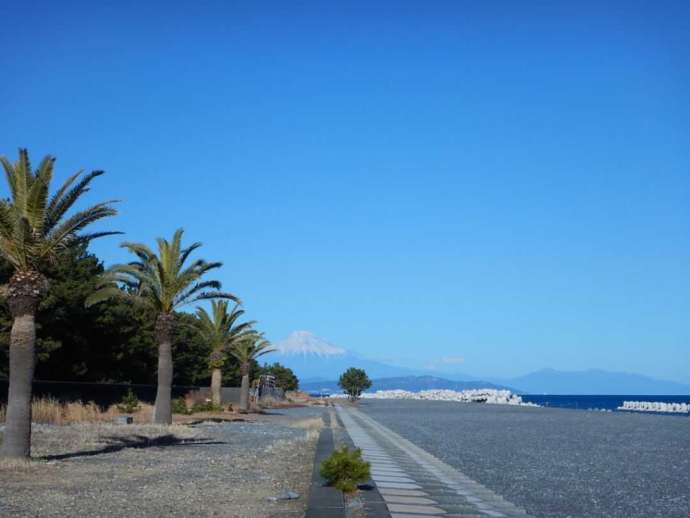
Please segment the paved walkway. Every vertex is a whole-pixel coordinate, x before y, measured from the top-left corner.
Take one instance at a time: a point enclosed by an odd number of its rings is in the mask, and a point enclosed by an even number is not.
[[[528,517],[527,513],[435,457],[354,408],[338,405],[338,414],[355,445],[362,449],[364,458],[371,463],[372,478],[385,501],[392,518],[427,518],[433,516],[473,518],[486,517],[505,518]]]

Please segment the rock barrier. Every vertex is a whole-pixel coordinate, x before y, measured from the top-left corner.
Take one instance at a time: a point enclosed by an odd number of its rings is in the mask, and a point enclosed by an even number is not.
[[[457,391],[448,389],[434,389],[415,392],[397,389],[395,390],[381,390],[369,393],[363,393],[361,397],[367,399],[407,399],[420,400],[451,401],[469,403],[501,404],[508,405],[533,406],[540,406],[533,403],[524,402],[520,396],[515,394],[508,390],[486,389],[470,389],[461,391]]]
[[[690,413],[690,404],[686,403],[673,403],[649,401],[624,401],[622,405],[617,408],[619,410],[628,411],[649,412],[672,413]]]

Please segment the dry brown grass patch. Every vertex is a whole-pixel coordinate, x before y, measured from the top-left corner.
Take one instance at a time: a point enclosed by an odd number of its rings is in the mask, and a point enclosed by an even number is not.
[[[61,425],[80,423],[98,423],[113,422],[117,416],[125,415],[117,409],[117,405],[112,405],[104,411],[92,401],[87,403],[79,402],[71,402],[63,403],[51,398],[37,398],[32,401],[32,421],[35,423]],[[153,409],[151,405],[140,403],[140,410],[132,414],[135,423],[149,423],[152,419]],[[5,406],[0,406],[0,423],[5,421],[6,410]]]
[[[47,463],[43,462],[35,462],[30,460],[14,459],[0,459],[0,471],[7,472],[28,472],[38,464],[43,466]]]

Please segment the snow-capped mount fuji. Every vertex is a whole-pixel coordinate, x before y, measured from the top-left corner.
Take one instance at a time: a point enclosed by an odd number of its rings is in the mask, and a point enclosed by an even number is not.
[[[364,369],[370,377],[391,377],[413,375],[415,371],[370,360],[361,357],[324,339],[319,337],[308,331],[292,331],[285,340],[274,343],[275,352],[266,355],[261,359],[269,363],[278,362],[293,370],[301,381],[337,380],[348,367],[355,367]]]
[[[297,356],[301,355],[304,356],[314,355],[322,358],[326,357],[343,356],[347,354],[347,351],[330,343],[323,339],[316,336],[308,331],[293,331],[286,339],[275,344],[275,347],[280,354],[288,356],[292,355]]]

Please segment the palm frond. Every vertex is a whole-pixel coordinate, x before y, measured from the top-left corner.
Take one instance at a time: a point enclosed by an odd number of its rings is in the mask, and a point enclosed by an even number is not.
[[[81,231],[93,222],[116,214],[111,202],[97,204],[85,211],[78,212],[67,219],[62,219],[79,196],[85,192],[90,181],[103,172],[94,172],[68,192],[69,187],[79,175],[70,177],[49,201],[49,192],[53,177],[55,158],[48,156],[42,159],[37,170],[33,172],[27,149],[20,149],[18,159],[14,164],[4,157],[0,159],[10,191],[10,199],[0,201],[0,254],[8,260],[15,268],[22,269],[30,268],[40,270],[48,262],[55,260],[58,254],[68,248],[82,245],[90,240],[112,234],[114,232],[95,232],[81,236]]]
[[[65,193],[71,183],[82,173],[78,173],[76,177],[70,177],[52,199],[49,203],[46,215],[46,228],[49,232],[59,222],[66,213],[83,194],[89,190],[89,186],[92,180],[105,173],[102,171],[92,171],[83,177],[72,189]]]
[[[70,240],[74,239],[80,231],[90,224],[107,217],[113,216],[117,214],[117,210],[111,206],[114,201],[107,201],[78,212],[53,229],[46,237],[41,252],[41,257],[47,256],[53,253],[57,250],[71,244]]]
[[[200,247],[198,242],[186,247],[182,246],[183,229],[177,229],[170,241],[162,238],[157,239],[157,253],[144,244],[124,241],[121,246],[127,249],[138,258],[126,266],[120,264],[116,270],[123,276],[130,279],[129,286],[136,286],[136,293],[147,300],[160,311],[170,313],[178,308],[198,301],[224,299],[240,302],[235,295],[221,291],[222,286],[220,281],[202,278],[209,270],[220,267],[220,262],[207,262],[200,258],[184,267],[192,252]],[[199,319],[205,321],[206,317],[202,313],[198,313]],[[122,278],[114,282],[124,285]],[[212,317],[207,315],[210,322]]]
[[[97,289],[88,296],[85,301],[85,307],[90,307],[101,302],[118,297],[124,297],[128,296],[127,292],[118,286],[113,284],[111,284]]]
[[[47,156],[42,161],[27,194],[27,200],[26,213],[34,232],[42,235],[44,230],[45,216],[49,187],[52,179],[53,167],[55,160],[53,157]]]
[[[235,295],[228,293],[216,291],[209,292],[202,292],[190,299],[180,303],[178,307],[185,306],[197,302],[205,300],[224,299],[240,302],[239,300]]]

